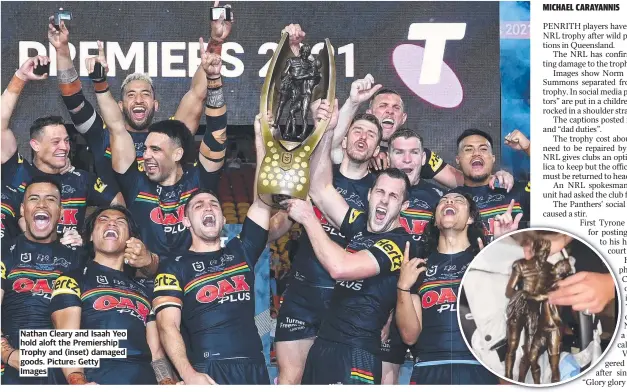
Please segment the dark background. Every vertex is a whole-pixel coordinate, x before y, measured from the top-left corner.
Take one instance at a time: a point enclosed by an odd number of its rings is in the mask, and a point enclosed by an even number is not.
[[[337,94],[341,103],[347,98],[351,82],[370,73],[375,77],[375,81],[400,92],[404,99],[408,116],[407,125],[422,131],[426,146],[440,153],[447,162],[453,163],[456,152],[455,139],[466,128],[475,127],[485,130],[493,136],[498,163],[501,151],[501,101],[499,59],[499,2],[277,2],[232,2],[236,21],[228,41],[239,43],[245,53],[228,52],[244,63],[244,73],[236,78],[226,77],[225,82],[230,125],[251,125],[259,106],[259,96],[263,80],[258,73],[272,54],[258,54],[260,46],[267,42],[278,42],[282,28],[291,23],[299,23],[307,34],[306,41],[313,44],[328,37],[336,49],[350,43],[354,44],[354,77],[347,77],[345,67],[346,55],[336,53],[337,75]],[[15,69],[19,67],[19,41],[38,41],[48,48],[47,33],[47,19],[59,6],[72,11],[74,19],[69,23],[70,42],[78,48],[79,42],[100,40],[118,42],[125,56],[132,42],[144,42],[146,72],[148,67],[148,42],[158,42],[158,75],[153,77],[161,107],[154,120],[161,120],[173,115],[180,100],[189,88],[191,78],[162,77],[161,41],[195,43],[201,35],[207,40],[209,33],[209,2],[2,2],[2,89],[6,87]],[[398,77],[391,60],[394,48],[401,44],[424,45],[424,41],[410,41],[406,38],[411,23],[467,23],[465,39],[447,42],[444,60],[457,75],[463,87],[464,95],[462,104],[452,109],[434,107],[411,92]],[[46,82],[33,82],[25,88],[11,123],[23,154],[29,157],[27,131],[33,120],[46,114],[60,114],[69,119],[58,92],[56,76],[51,76]],[[119,97],[119,87],[124,77],[135,71],[135,63],[127,70],[122,70],[116,61],[116,77],[108,77],[114,95]],[[183,64],[173,65],[175,69],[187,69],[188,52],[187,47],[172,54],[183,56]],[[95,102],[91,82],[82,76],[85,93],[91,102]],[[230,132],[245,132],[248,127],[231,127]],[[75,59],[75,67],[79,68],[79,60]],[[226,64],[231,71],[234,65]]]

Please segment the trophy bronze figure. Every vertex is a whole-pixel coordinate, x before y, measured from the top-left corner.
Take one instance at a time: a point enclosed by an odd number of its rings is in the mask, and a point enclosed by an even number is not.
[[[327,38],[319,55],[310,60],[311,48],[307,43],[302,45],[298,56],[294,55],[288,44],[288,34],[284,33],[270,63],[262,90],[260,107],[261,119],[261,130],[266,154],[260,169],[256,190],[262,201],[271,206],[281,208],[279,203],[285,199],[294,198],[307,199],[310,183],[310,157],[325,132],[329,120],[320,121],[310,132],[307,117],[310,103],[318,99],[325,99],[334,103],[336,75],[335,71],[334,50]],[[287,122],[282,126],[282,118],[285,112],[287,116]],[[274,120],[271,122],[269,112]]]
[[[559,357],[561,346],[561,320],[558,307],[548,303],[548,293],[557,288],[557,282],[572,273],[568,260],[563,260],[553,265],[547,261],[552,243],[545,239],[534,239],[533,244],[534,255],[530,260],[522,259],[514,262],[511,276],[506,289],[506,296],[510,299],[507,309],[507,352],[505,362],[505,377],[513,380],[513,370],[517,349],[519,345],[521,332],[524,332],[523,356],[520,361],[518,382],[524,382],[528,371],[531,366],[532,376],[535,384],[540,384],[541,369],[538,363],[539,355],[546,351],[548,352],[551,371],[551,381],[556,382],[560,380],[559,364]]]

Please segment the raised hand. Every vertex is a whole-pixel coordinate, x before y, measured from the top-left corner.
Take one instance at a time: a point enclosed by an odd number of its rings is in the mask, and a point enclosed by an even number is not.
[[[226,21],[223,15],[217,21],[211,21],[211,39],[220,42],[224,42],[230,33],[232,28],[232,25],[234,21],[234,15],[231,9],[231,21]],[[219,0],[215,0],[213,7],[219,7]],[[231,5],[228,4],[223,7],[227,8],[231,8]]]
[[[29,58],[25,61],[15,73],[17,77],[25,81],[40,80],[48,79],[48,74],[38,75],[34,74],[34,69],[39,65],[45,65],[50,62],[49,58],[45,56],[37,56]]]
[[[208,79],[218,79],[221,75],[221,69],[222,65],[221,56],[217,54],[208,52],[206,49],[203,38],[199,38],[201,59],[201,65],[204,70]]]
[[[416,282],[421,273],[426,272],[426,262],[424,259],[414,258],[410,260],[409,255],[410,245],[409,241],[405,243],[404,258],[401,264],[400,276],[397,285],[398,288],[404,291],[410,290]]]
[[[505,144],[515,150],[520,151],[527,151],[530,147],[530,141],[522,132],[518,130],[514,130],[505,137]]]
[[[86,58],[85,61],[87,72],[91,74],[94,70],[96,63],[100,63],[104,68],[106,76],[109,70],[106,58],[104,49],[104,45],[102,41],[97,41],[98,47],[98,55]]]
[[[367,101],[378,91],[382,88],[382,84],[375,84],[373,76],[371,74],[367,74],[363,79],[356,80],[351,84],[350,97],[351,102],[355,104],[360,104]]]
[[[325,99],[321,100],[317,100],[311,103],[310,107],[310,111],[314,122],[314,127],[317,127],[317,125],[320,121],[329,120],[326,130],[333,130],[336,126],[338,121],[339,111],[339,104],[337,99],[335,99],[333,108],[330,104],[328,100]]]
[[[310,201],[303,200],[294,198],[295,199],[289,199],[282,202],[281,201],[281,205],[286,208],[289,216],[291,218],[298,223],[302,224],[309,219],[317,219],[314,212],[313,207]]]
[[[137,268],[142,268],[150,265],[152,261],[152,257],[151,253],[147,250],[143,242],[136,238],[131,238],[126,241],[126,247],[124,255],[125,261],[130,266]]]
[[[288,33],[289,37],[289,45],[293,53],[297,56],[299,55],[300,45],[303,41],[305,37],[306,33],[302,30],[300,24],[290,24],[283,29],[281,33]]]
[[[57,50],[63,47],[68,46],[69,40],[69,32],[63,20],[60,22],[59,31],[54,25],[54,16],[49,16],[48,37],[49,41]]]
[[[522,219],[523,215],[522,213],[517,214],[515,218],[512,217],[513,209],[515,203],[515,199],[512,199],[505,213],[498,215],[494,218],[494,239],[498,238],[510,232],[517,230],[521,219]]]

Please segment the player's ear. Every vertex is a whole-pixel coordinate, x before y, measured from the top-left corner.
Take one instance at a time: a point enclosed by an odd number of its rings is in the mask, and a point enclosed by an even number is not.
[[[34,152],[39,152],[41,148],[40,145],[39,140],[38,142],[35,138],[31,138],[33,139],[30,139],[29,143]]]
[[[118,105],[121,112],[123,112],[123,101],[119,100],[121,101],[118,101]]]
[[[160,101],[156,100],[154,102],[154,108],[155,112],[158,112],[159,110],[159,102]]]
[[[183,148],[182,147],[178,147],[173,151],[172,158],[173,158],[175,162],[180,162],[183,156],[184,152]]]
[[[401,212],[403,210],[406,210],[409,206],[409,200],[405,200],[402,204],[401,208]]]
[[[183,217],[183,221],[182,221],[185,227],[189,229],[191,227],[191,223],[188,217],[186,215]]]

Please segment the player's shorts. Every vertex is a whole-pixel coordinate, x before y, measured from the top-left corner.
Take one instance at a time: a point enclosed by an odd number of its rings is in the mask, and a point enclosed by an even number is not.
[[[89,382],[94,382],[101,385],[153,385],[157,384],[155,373],[149,361],[144,361],[121,359],[108,360],[106,359],[100,359],[100,368],[84,368],[85,376]]]
[[[311,286],[292,282],[286,290],[283,296],[283,301],[280,307],[277,322],[275,334],[275,342],[290,341],[312,338],[316,336],[325,315],[329,308],[333,290],[332,288],[327,288]]]
[[[301,384],[306,385],[352,384],[362,385],[367,384],[381,384],[382,370],[381,358],[367,351],[339,343],[317,338],[309,351]]]
[[[212,360],[195,364],[193,366],[196,371],[209,375],[218,385],[270,385],[270,379],[264,359],[238,358],[233,359]]]
[[[395,322],[394,319],[390,326],[389,338],[387,342],[382,342],[381,347],[381,358],[382,362],[385,362],[402,365],[405,361],[406,356],[408,348],[403,342]]]
[[[490,385],[499,384],[499,378],[493,374],[481,365],[478,361],[472,360],[460,360],[458,361],[444,361],[418,362],[414,365],[410,380],[410,385]]]

